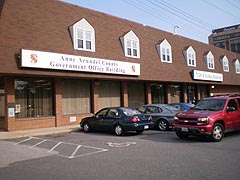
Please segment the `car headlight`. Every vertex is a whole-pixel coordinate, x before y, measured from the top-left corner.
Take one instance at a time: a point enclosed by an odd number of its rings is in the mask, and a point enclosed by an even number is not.
[[[179,118],[176,116],[174,116],[174,120],[178,120]]]
[[[207,117],[205,118],[198,118],[198,122],[197,125],[199,125],[208,124],[209,122],[209,118]]]

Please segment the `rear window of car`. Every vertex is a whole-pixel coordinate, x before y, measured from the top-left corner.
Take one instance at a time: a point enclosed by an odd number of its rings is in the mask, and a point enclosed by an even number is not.
[[[122,111],[125,115],[130,116],[141,114],[142,113],[138,111],[138,110],[126,108],[121,108]]]

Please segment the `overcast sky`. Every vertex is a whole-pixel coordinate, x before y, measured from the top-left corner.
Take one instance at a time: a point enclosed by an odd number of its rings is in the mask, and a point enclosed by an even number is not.
[[[174,28],[177,34],[192,39],[206,43],[208,43],[208,37],[211,33],[213,29],[240,24],[240,0],[61,0],[63,1],[80,6],[115,16],[150,26],[169,32],[174,32]]]

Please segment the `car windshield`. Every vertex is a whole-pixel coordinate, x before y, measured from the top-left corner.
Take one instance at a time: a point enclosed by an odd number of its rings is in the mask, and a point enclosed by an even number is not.
[[[122,112],[127,116],[132,116],[136,115],[141,114],[138,110],[126,108],[121,108]]]
[[[204,99],[206,100],[202,100],[197,103],[195,107],[192,108],[195,110],[203,110],[218,111],[223,110],[226,100],[224,99]]]

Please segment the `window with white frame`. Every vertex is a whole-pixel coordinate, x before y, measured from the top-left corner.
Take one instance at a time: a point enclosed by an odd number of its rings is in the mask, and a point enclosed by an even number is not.
[[[226,56],[225,54],[221,59],[221,63],[222,65],[223,71],[228,72],[229,72],[229,62],[227,57]]]
[[[172,63],[172,52],[170,43],[165,39],[158,45],[157,46],[158,51],[160,58],[161,62]]]
[[[184,53],[185,59],[187,63],[188,66],[196,67],[196,55],[195,50],[191,47],[193,46],[189,46],[183,53]]]
[[[240,63],[238,59],[236,59],[234,63],[235,71],[235,73],[240,74]]]
[[[95,52],[95,31],[93,27],[89,24],[87,20],[83,18],[83,19],[79,21],[72,26],[70,28],[71,33],[73,41],[74,47],[74,49],[79,50],[90,51]]]
[[[126,57],[139,58],[140,58],[140,48],[139,39],[133,31],[132,30],[130,31],[122,37],[120,37],[121,43],[124,50],[124,53]]]
[[[205,55],[205,59],[208,69],[215,69],[214,58],[214,57],[211,51],[210,51]]]

